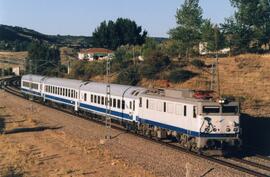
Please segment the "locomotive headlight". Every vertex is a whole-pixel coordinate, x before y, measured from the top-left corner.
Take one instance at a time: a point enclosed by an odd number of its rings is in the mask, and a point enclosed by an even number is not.
[[[218,130],[215,128],[214,127],[213,132],[216,132]]]
[[[226,128],[226,131],[229,132],[232,130],[230,128]]]

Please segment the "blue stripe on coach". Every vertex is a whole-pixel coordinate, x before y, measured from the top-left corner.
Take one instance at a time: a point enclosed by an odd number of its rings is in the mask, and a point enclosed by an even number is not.
[[[106,113],[106,109],[94,106],[88,104],[80,103],[80,107],[85,109],[98,112],[102,113]],[[112,111],[111,109],[111,115],[121,118],[132,120],[132,117],[129,116],[129,114],[123,113],[116,111]]]
[[[35,91],[22,88],[21,89],[22,92],[26,92],[26,93],[38,96],[41,96],[41,93]]]
[[[67,99],[54,96],[50,95],[45,95],[45,98],[53,100],[64,103],[70,105],[74,105],[75,103],[76,102],[68,99]]]
[[[160,127],[166,129],[174,131],[181,133],[188,134],[192,136],[199,137],[213,137],[211,138],[220,137],[218,138],[225,137],[236,137],[236,134],[215,134],[203,133],[192,131],[185,129],[169,125],[153,121],[152,121],[145,119],[137,117],[137,121],[141,123],[145,123],[151,125]]]

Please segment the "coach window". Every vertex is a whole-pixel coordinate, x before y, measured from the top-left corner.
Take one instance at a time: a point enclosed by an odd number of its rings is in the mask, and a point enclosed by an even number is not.
[[[184,116],[188,115],[187,114],[187,107],[188,106],[184,105],[184,109],[183,113],[184,111]]]
[[[166,111],[166,103],[165,101],[163,106],[164,108],[163,107],[164,111],[165,113]]]
[[[113,99],[113,107],[116,108],[116,99]]]
[[[129,105],[129,109],[132,109],[132,101],[130,101]]]
[[[146,103],[146,107],[148,110],[149,106],[149,100],[147,98]]]
[[[71,91],[72,90],[68,89],[68,97],[72,96],[71,95]]]
[[[101,99],[101,104],[104,105],[104,96],[102,96]]]
[[[91,101],[93,104],[93,95],[91,93]]]
[[[196,118],[197,116],[196,111],[197,113],[196,109],[196,106],[193,106],[193,118]]]
[[[74,90],[71,90],[71,97],[74,98]]]
[[[97,103],[97,97],[98,96],[94,95],[94,103]]]
[[[135,100],[133,100],[133,111],[135,111]]]
[[[126,101],[122,100],[122,108],[124,111],[125,107],[125,102]]]
[[[98,104],[100,104],[100,96],[98,96]]]
[[[142,98],[140,96],[139,101],[139,107],[142,107]]]
[[[60,87],[58,87],[58,95],[60,95]]]
[[[87,95],[88,94],[84,93],[84,101],[87,101]]]
[[[75,91],[75,98],[77,98],[77,91]]]
[[[112,108],[112,98],[110,98],[110,102],[109,103]]]
[[[118,98],[117,103],[117,108],[121,109],[120,108],[120,106],[121,102]]]

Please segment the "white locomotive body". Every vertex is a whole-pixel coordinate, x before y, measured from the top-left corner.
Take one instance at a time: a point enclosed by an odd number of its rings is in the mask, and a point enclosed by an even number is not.
[[[75,111],[81,113],[89,112],[101,115],[106,115],[106,107],[110,107],[110,114],[112,118],[120,122],[128,128],[149,136],[154,136],[162,138],[174,137],[183,145],[190,149],[201,149],[222,148],[225,146],[240,146],[239,106],[237,102],[219,103],[213,101],[200,99],[196,99],[192,97],[193,92],[189,90],[168,90],[164,89],[150,90],[142,87],[138,87],[114,84],[110,84],[110,96],[108,104],[106,103],[107,97],[107,84],[94,82],[86,82],[75,80],[48,77],[33,75],[23,75],[21,82],[21,90],[27,97],[32,96],[39,99],[44,102],[52,102],[69,107]]]
[[[157,135],[162,138],[169,134],[176,137],[181,143],[189,148],[199,149],[202,148],[219,147],[227,145],[231,146],[240,145],[239,134],[240,127],[239,126],[239,106],[237,102],[233,102],[221,104],[212,101],[192,98],[192,92],[189,90],[159,90],[147,91],[141,95],[139,110],[138,122],[149,125],[155,131],[157,131]]]

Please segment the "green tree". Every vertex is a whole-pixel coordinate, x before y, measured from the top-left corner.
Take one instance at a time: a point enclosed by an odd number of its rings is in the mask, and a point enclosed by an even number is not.
[[[109,21],[108,23],[105,21],[102,22],[99,27],[97,27],[93,33],[93,45],[97,47],[109,48],[114,50],[119,47],[119,46],[128,44],[133,45],[140,45],[144,43],[147,35],[147,34],[146,30],[142,31],[142,27],[137,25],[135,21],[131,21],[130,19],[119,18],[115,21],[117,22]]]
[[[59,73],[61,67],[60,64],[60,52],[58,48],[54,46],[49,46],[40,42],[32,42],[29,47],[28,51],[27,66],[27,71],[30,73],[44,75],[54,75],[58,73]]]
[[[250,43],[252,39],[252,33],[251,29],[243,25],[241,25],[237,22],[235,18],[231,17],[226,19],[225,18],[225,23],[221,25],[221,27],[225,37],[225,46],[229,47],[230,48],[232,53],[235,54],[248,52],[249,50]]]
[[[191,53],[197,52],[193,49],[198,47],[200,40],[200,29],[203,22],[202,13],[202,9],[199,5],[199,0],[185,0],[184,4],[182,5],[180,9],[177,9],[176,17],[177,23],[177,27],[169,31],[170,37],[174,39],[178,42],[180,53],[185,53],[186,58],[190,58]]]
[[[239,50],[241,52],[257,52],[261,50],[262,45],[269,46],[270,38],[270,4],[269,0],[230,0],[233,7],[237,9],[233,17],[227,19],[223,25],[224,33],[225,31],[227,41],[235,51]]]
[[[212,24],[210,20],[207,19],[206,21],[205,19],[201,27],[201,42],[205,43],[206,45],[206,49],[209,51],[213,51],[211,52],[222,49],[224,46],[224,38],[222,33],[217,25]]]

